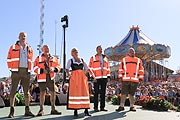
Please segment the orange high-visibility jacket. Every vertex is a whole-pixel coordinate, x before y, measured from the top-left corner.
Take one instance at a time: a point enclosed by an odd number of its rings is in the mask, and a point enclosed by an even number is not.
[[[105,55],[101,55],[103,56],[104,66],[103,64],[103,69],[101,69],[100,61],[100,57],[97,55],[93,56],[90,58],[89,66],[92,71],[94,74],[96,79],[105,78],[110,78],[110,68],[108,60],[106,56]]]
[[[140,59],[136,57],[130,57],[128,56],[124,58],[120,61],[119,72],[119,78],[122,78],[122,81],[128,81],[135,82],[139,82],[139,79],[143,80],[144,76],[144,70],[141,59]]]
[[[40,82],[46,82],[46,75],[47,74],[43,73],[44,68],[45,70],[45,64],[46,58],[43,53],[42,55],[37,57],[34,62],[34,71],[37,75],[37,81]],[[49,61],[48,65],[50,66],[47,66],[51,69],[55,69],[53,70],[55,71],[51,72],[50,73],[51,80],[54,80],[55,76],[55,72],[59,72],[61,68],[60,69],[60,65],[57,58],[52,56],[49,57]]]
[[[15,71],[17,72],[19,67],[20,55],[20,48],[19,41],[17,41],[16,44],[12,45],[9,50],[7,58],[7,61],[8,69],[13,72]],[[32,67],[33,52],[32,48],[29,46],[27,46],[28,52],[28,72],[30,72]]]

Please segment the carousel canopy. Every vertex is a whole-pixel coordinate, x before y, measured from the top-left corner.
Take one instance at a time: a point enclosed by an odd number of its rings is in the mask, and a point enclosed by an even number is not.
[[[140,31],[138,26],[136,27],[132,26],[134,27],[130,28],[130,30],[124,39],[120,41],[117,45],[117,46],[125,44],[134,45],[132,44],[141,43],[146,44],[153,45],[156,43],[154,42],[147,37],[141,30]]]
[[[146,36],[139,28],[138,26],[136,27],[133,26],[125,37],[125,38],[121,40],[118,44],[113,47],[109,47],[105,49],[105,55],[107,55],[110,61],[118,61],[124,57],[125,57],[130,47],[133,47],[135,50],[137,58],[138,57],[146,61],[155,60],[160,60],[164,58],[169,58],[170,56],[170,47],[162,44],[158,44],[153,41]]]

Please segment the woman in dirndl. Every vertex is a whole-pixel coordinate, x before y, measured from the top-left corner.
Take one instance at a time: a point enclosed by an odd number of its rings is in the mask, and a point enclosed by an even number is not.
[[[68,101],[67,108],[69,109],[73,109],[74,111],[74,116],[78,117],[78,110],[81,109],[85,109],[84,112],[85,116],[91,116],[88,111],[88,110],[90,107],[90,100],[88,84],[88,80],[84,72],[84,70],[85,70],[90,73],[90,76],[91,74],[93,78],[94,77],[93,73],[89,68],[85,62],[84,62],[82,58],[78,57],[78,50],[75,48],[74,47],[71,51],[72,58],[68,60],[66,68],[67,75],[70,77],[69,84],[68,97]],[[72,71],[71,70],[71,75],[70,72],[70,67]]]

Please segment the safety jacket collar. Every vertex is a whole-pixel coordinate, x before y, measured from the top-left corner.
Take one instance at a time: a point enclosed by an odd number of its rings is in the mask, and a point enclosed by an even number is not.
[[[41,56],[45,57],[45,54],[43,53],[42,52]],[[50,53],[48,53],[50,54],[47,56],[51,58],[52,57]]]
[[[30,45],[29,46],[27,42],[26,44],[27,46],[27,50],[28,48],[29,52],[33,50],[32,49]],[[20,40],[16,41],[15,45],[18,45],[20,48],[20,41],[18,41]]]
[[[107,55],[101,54],[104,59],[106,56]],[[99,56],[97,53],[95,56]]]
[[[18,39],[18,42],[17,40],[15,44],[18,45],[19,45],[20,41]]]
[[[135,54],[134,56],[129,56],[129,55],[126,57],[135,58],[136,58]]]
[[[19,40],[17,41],[16,42],[15,44],[20,46],[20,41]],[[26,46],[30,46],[27,44],[26,42]]]

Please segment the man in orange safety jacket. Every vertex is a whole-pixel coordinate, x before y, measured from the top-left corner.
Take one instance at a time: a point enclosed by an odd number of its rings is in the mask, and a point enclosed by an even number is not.
[[[34,62],[34,71],[37,75],[37,81],[39,85],[40,91],[40,109],[37,115],[38,116],[42,116],[44,113],[44,107],[43,109],[45,99],[45,95],[46,87],[50,88],[49,89],[50,94],[51,110],[51,114],[55,114],[57,115],[62,113],[60,112],[55,109],[55,103],[56,95],[55,88],[55,84],[54,77],[55,79],[55,74],[60,71],[60,66],[57,58],[50,55],[49,51],[49,47],[46,45],[44,45],[42,49],[43,54],[37,57]]]
[[[94,97],[94,111],[97,112],[99,111],[98,108],[98,96],[100,93],[100,111],[107,111],[105,108],[105,99],[107,80],[108,81],[107,79],[110,79],[110,70],[109,63],[107,57],[103,54],[102,53],[102,48],[100,45],[96,47],[96,51],[97,53],[96,55],[91,57],[90,59],[89,66],[92,71],[93,72],[95,77],[94,82],[94,92],[95,90]]]
[[[19,40],[15,44],[10,47],[7,58],[7,63],[8,67],[12,74],[11,75],[12,82],[11,86],[10,99],[10,112],[8,117],[11,118],[15,117],[14,116],[14,108],[15,96],[17,88],[20,82],[23,87],[25,103],[25,116],[34,116],[34,114],[32,114],[29,108],[30,100],[29,86],[30,84],[30,75],[31,67],[33,56],[33,51],[31,47],[26,43],[27,33],[23,32],[20,32],[19,36]]]
[[[121,99],[120,105],[118,109],[115,110],[118,111],[123,111],[124,109],[124,104],[126,99],[126,95],[128,94],[130,102],[130,111],[136,111],[135,107],[134,106],[134,95],[136,91],[139,80],[143,80],[144,76],[144,70],[141,59],[136,57],[135,56],[135,50],[132,48],[130,48],[128,52],[128,56],[124,58],[120,61],[119,72],[119,78],[120,78],[122,82],[122,86]]]

